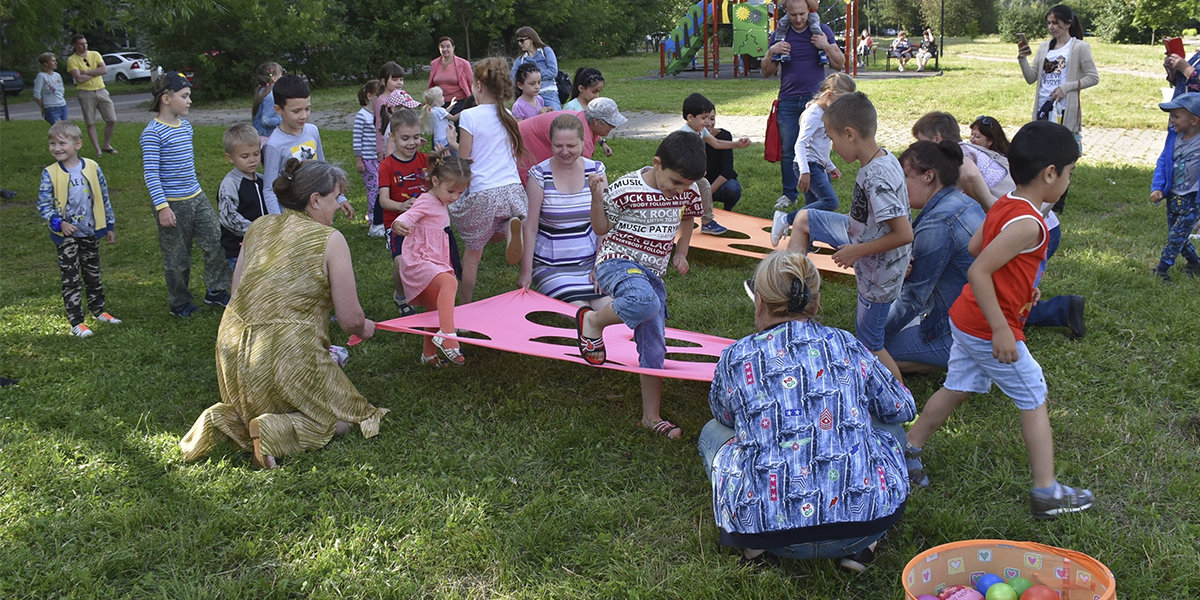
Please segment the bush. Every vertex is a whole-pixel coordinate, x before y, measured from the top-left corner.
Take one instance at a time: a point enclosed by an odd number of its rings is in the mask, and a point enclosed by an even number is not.
[[[1018,41],[1017,34],[1022,33],[1031,38],[1036,38],[1045,31],[1045,14],[1048,8],[1040,5],[1020,4],[1013,4],[1002,12],[999,22],[999,31],[1002,41],[1013,43]]]

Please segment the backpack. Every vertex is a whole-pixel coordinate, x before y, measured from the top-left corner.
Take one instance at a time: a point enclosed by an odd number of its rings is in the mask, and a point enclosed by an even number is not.
[[[557,71],[555,79],[560,103],[566,103],[570,97],[571,89],[571,81],[569,76],[561,69]]]

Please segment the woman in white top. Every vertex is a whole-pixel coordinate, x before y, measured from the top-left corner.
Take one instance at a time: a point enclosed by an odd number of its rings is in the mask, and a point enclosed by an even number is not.
[[[1040,45],[1032,65],[1027,59],[1031,52],[1027,41],[1023,40],[1018,43],[1018,59],[1026,82],[1037,85],[1033,114],[1034,120],[1048,119],[1062,124],[1074,133],[1077,141],[1081,140],[1080,90],[1096,85],[1100,80],[1089,45],[1084,41],[1081,24],[1071,8],[1062,4],[1051,7],[1046,16],[1046,22],[1051,39]]]

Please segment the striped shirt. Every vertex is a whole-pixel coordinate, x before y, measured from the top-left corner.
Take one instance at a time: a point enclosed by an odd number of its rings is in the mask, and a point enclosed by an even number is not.
[[[180,119],[180,124],[173,126],[156,119],[148,124],[140,136],[140,144],[143,155],[144,178],[152,203],[157,211],[168,207],[167,202],[192,198],[202,192],[195,170],[192,127],[186,119]]]
[[[364,107],[356,114],[353,127],[353,137],[352,142],[353,154],[366,160],[379,160],[375,142],[374,117],[370,109]]]

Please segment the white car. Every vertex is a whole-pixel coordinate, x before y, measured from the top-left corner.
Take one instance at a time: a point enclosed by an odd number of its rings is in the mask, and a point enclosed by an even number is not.
[[[102,76],[102,80],[107,83],[115,82],[123,82],[131,80],[150,79],[152,75],[152,68],[148,59],[142,54],[138,52],[119,52],[101,55],[108,68],[107,72]]]

